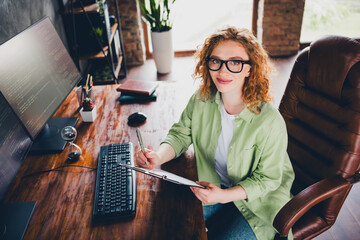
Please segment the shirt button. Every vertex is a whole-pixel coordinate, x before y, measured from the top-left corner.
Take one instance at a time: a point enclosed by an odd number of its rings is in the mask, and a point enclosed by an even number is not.
[[[253,228],[256,230],[259,228],[256,226]]]
[[[230,149],[232,149],[232,146],[230,146]]]
[[[241,211],[244,212],[245,212],[245,208],[242,208]]]

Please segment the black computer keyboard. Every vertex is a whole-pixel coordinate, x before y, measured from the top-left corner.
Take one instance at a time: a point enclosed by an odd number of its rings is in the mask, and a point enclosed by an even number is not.
[[[94,220],[104,220],[125,217],[133,217],[136,213],[136,175],[132,170],[118,165],[118,163],[125,163],[134,166],[133,149],[132,143],[120,143],[118,144],[114,144],[103,146],[101,146],[98,158],[98,163],[94,202],[93,213]]]

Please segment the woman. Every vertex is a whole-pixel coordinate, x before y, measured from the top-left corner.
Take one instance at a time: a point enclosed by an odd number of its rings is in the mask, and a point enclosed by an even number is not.
[[[154,168],[178,156],[187,150],[190,144],[193,144],[197,165],[197,169],[200,182],[206,189],[191,187],[192,191],[204,205],[204,215],[209,239],[273,239],[276,231],[272,226],[273,220],[279,210],[291,197],[290,190],[294,177],[293,169],[286,151],[287,147],[287,135],[285,123],[279,112],[268,103],[271,98],[269,94],[269,76],[270,68],[267,54],[250,31],[245,29],[227,28],[219,31],[207,38],[203,46],[196,54],[197,62],[194,77],[202,80],[199,91],[194,94],[183,112],[178,123],[174,124],[157,151],[147,150],[146,157],[139,151],[137,161],[140,166]]]

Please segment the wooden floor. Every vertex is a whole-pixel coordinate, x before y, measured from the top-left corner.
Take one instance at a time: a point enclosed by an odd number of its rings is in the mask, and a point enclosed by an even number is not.
[[[185,94],[190,96],[193,91],[197,88],[198,83],[193,80],[192,75],[195,65],[194,58],[190,56],[188,57],[178,57],[174,59],[172,72],[168,74],[162,75],[157,74],[155,64],[153,60],[147,60],[144,65],[130,68],[126,79],[135,79],[147,81],[174,81],[182,83],[186,85],[186,87],[181,89]],[[317,240],[360,240],[360,183],[356,183],[353,187],[348,197],[343,206],[335,224],[332,228],[315,238]],[[285,89],[291,70],[295,60],[296,56],[286,58],[272,59],[275,70],[272,74],[272,88],[273,102],[274,106],[278,107],[280,103],[281,97]]]

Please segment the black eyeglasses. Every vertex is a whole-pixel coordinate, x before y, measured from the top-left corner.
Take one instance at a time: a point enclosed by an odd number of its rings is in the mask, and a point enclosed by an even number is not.
[[[234,73],[239,73],[242,71],[244,63],[245,64],[249,64],[250,66],[250,62],[248,59],[247,61],[241,60],[227,60],[225,61],[220,59],[208,57],[208,58],[205,59],[207,64],[207,67],[212,71],[216,71],[220,70],[223,64],[225,63],[226,68],[231,72]]]

